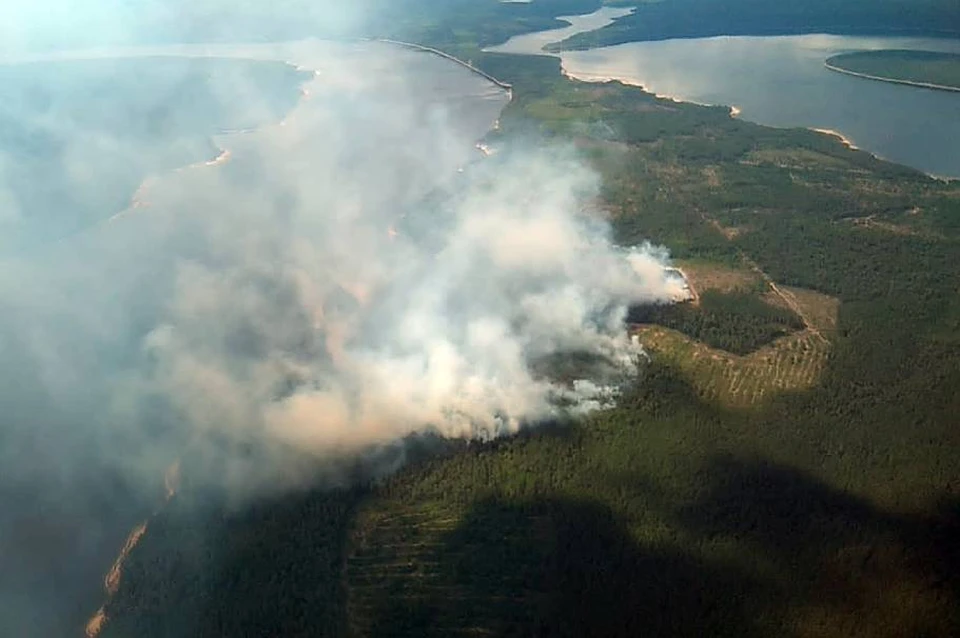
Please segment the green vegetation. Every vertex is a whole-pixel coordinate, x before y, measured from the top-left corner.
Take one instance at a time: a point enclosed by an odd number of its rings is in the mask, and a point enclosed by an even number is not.
[[[497,0],[448,0],[444,2],[433,0],[402,0],[396,1],[370,0],[362,29],[365,34],[417,42],[458,54],[464,60],[478,54],[481,48],[501,43],[517,34],[563,27],[567,24],[558,20],[556,16],[592,13],[606,3],[601,0],[547,0],[525,3],[510,3]]]
[[[757,0],[539,0],[527,3],[513,3],[496,0],[402,0],[391,2],[369,0],[368,19],[362,27],[364,33],[410,40],[461,53],[500,43],[515,34],[564,26],[556,20],[557,16],[587,14],[605,5],[636,7],[635,12],[598,31],[578,34],[554,48],[588,48],[634,41],[733,35],[775,35],[809,33],[867,34],[903,35],[908,34],[960,36],[960,16],[954,0],[807,0],[801,3],[773,3]]]
[[[188,488],[154,519],[110,605],[104,637],[315,635],[394,636],[458,635],[899,637],[960,634],[960,465],[957,460],[960,372],[960,188],[878,160],[812,131],[771,129],[730,118],[725,109],[674,103],[616,83],[584,84],[562,78],[555,58],[477,55],[473,61],[514,86],[514,100],[502,117],[500,143],[554,141],[572,144],[604,178],[601,206],[611,217],[618,241],[661,240],[682,259],[703,304],[653,319],[677,323],[690,337],[654,324],[640,330],[652,359],[617,407],[582,420],[486,444],[445,443],[389,478],[353,491],[318,491],[270,501],[240,515],[215,502],[198,504]],[[711,348],[697,338],[745,353],[770,340],[776,330],[798,330],[797,315],[807,327],[740,357]],[[780,291],[776,309],[761,287]]]
[[[826,65],[830,68],[870,76],[877,79],[885,79],[908,83],[930,84],[960,90],[960,55],[954,54],[924,51],[904,50],[880,50],[848,53],[827,58]]]
[[[633,307],[627,317],[629,323],[656,324],[676,330],[707,345],[740,355],[746,355],[782,336],[803,328],[803,321],[789,309],[769,304],[758,295],[740,291],[725,293],[714,290],[708,290],[701,294],[698,304],[650,305]]]
[[[830,343],[809,328],[778,339],[768,345],[745,356],[737,356],[723,350],[715,349],[678,332],[656,325],[635,326],[635,333],[648,352],[660,363],[674,368],[701,400],[728,408],[751,409],[775,396],[792,391],[807,390],[819,384],[830,353]]]
[[[552,48],[581,49],[644,40],[708,37],[722,35],[783,35],[813,33],[902,35],[907,33],[940,36],[957,36],[960,32],[960,15],[954,0],[809,0],[793,3],[772,3],[759,0],[666,0],[655,3],[621,3],[639,5],[635,12],[598,31],[578,34]]]
[[[110,606],[107,628],[102,636],[337,636],[343,631],[342,590],[337,579],[342,561],[344,535],[361,492],[325,492],[288,496],[280,503],[267,501],[242,512],[222,512],[202,505],[189,494],[176,500],[151,521],[147,534],[151,541],[138,544],[136,559],[125,564],[121,593]]]

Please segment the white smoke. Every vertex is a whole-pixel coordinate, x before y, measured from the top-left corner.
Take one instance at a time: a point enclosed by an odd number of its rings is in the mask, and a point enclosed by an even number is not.
[[[402,439],[407,434],[428,430],[449,437],[484,438],[515,432],[521,424],[557,416],[573,401],[598,408],[613,390],[585,381],[573,384],[556,383],[534,373],[533,363],[557,353],[590,354],[621,374],[632,373],[638,352],[628,339],[623,321],[628,303],[670,300],[677,290],[663,273],[663,255],[648,247],[626,251],[611,246],[605,225],[582,210],[595,192],[595,178],[584,167],[526,151],[462,185],[454,200],[435,208],[431,241],[421,242],[400,224],[397,233],[388,233],[389,221],[399,213],[376,185],[389,183],[388,175],[362,174],[363,186],[346,187],[354,177],[314,154],[312,165],[324,167],[305,187],[297,183],[297,204],[284,212],[284,224],[273,224],[259,210],[267,199],[249,194],[229,208],[229,224],[202,224],[191,232],[204,253],[176,264],[173,291],[163,313],[162,324],[150,332],[143,348],[151,361],[142,386],[169,399],[194,429],[248,432],[326,456]],[[285,179],[277,174],[266,181],[274,185]],[[558,396],[569,400],[559,408]],[[319,155],[334,151],[325,145]]]
[[[666,255],[653,248],[620,249],[611,245],[607,225],[587,211],[597,196],[597,179],[569,149],[506,148],[482,162],[474,146],[507,100],[502,90],[439,57],[374,44],[345,46],[309,41],[286,45],[142,47],[143,43],[302,35],[312,14],[335,30],[354,19],[352,3],[295,0],[286,15],[277,3],[149,2],[142,8],[113,0],[4,3],[0,11],[0,56],[5,62],[31,50],[134,44],[142,55],[205,56],[282,60],[315,72],[297,109],[283,121],[258,132],[217,135],[211,142],[225,151],[214,165],[196,154],[206,140],[150,138],[137,143],[60,114],[94,112],[134,88],[110,81],[80,92],[40,110],[15,99],[16,82],[7,83],[0,115],[6,131],[33,130],[0,153],[0,413],[0,545],[10,548],[0,566],[0,634],[66,636],[75,604],[102,575],[104,548],[112,559],[131,518],[161,493],[165,470],[182,457],[185,479],[196,485],[225,486],[239,499],[319,479],[341,483],[352,478],[358,456],[377,471],[390,471],[403,461],[404,437],[417,432],[478,439],[505,434],[542,419],[601,408],[616,398],[617,383],[633,372],[639,352],[623,331],[624,308],[635,300],[670,300],[677,285],[663,276]],[[258,103],[258,82],[215,77],[213,90],[239,112],[233,122],[259,121],[275,102]],[[167,157],[189,157],[197,164],[147,178],[127,211],[95,210]],[[177,110],[169,95],[145,80],[135,87],[139,104]],[[46,184],[37,159],[22,160],[46,139],[51,180]],[[71,55],[64,53],[60,75],[70,78]],[[119,52],[100,49],[94,57],[110,58]],[[76,206],[62,205],[67,190]]]
[[[287,233],[263,228],[258,218],[232,212],[229,234],[206,237],[217,264],[181,263],[164,325],[151,333],[147,347],[157,363],[150,379],[199,427],[249,427],[307,448],[330,449],[390,441],[428,427],[452,437],[484,437],[515,431],[520,422],[550,417],[556,410],[550,399],[557,386],[532,374],[530,362],[557,352],[591,353],[628,369],[634,355],[622,322],[629,302],[668,300],[674,292],[664,276],[660,256],[649,250],[625,252],[611,247],[604,226],[581,211],[594,179],[585,169],[530,153],[492,169],[481,184],[469,184],[440,224],[450,226],[427,248],[405,234],[388,235],[382,194],[338,189],[346,178],[334,168],[320,177],[323,194],[302,198],[287,221]],[[317,216],[324,228],[310,233]]]
[[[20,330],[19,358],[28,360],[53,404],[88,421],[90,447],[112,464],[157,476],[184,446],[216,444],[219,461],[245,488],[283,472],[285,467],[252,467],[247,457],[235,458],[231,441],[295,450],[329,460],[388,445],[418,432],[483,439],[515,432],[525,424],[609,405],[619,381],[634,373],[640,351],[627,337],[623,318],[631,302],[669,302],[678,295],[678,282],[665,274],[666,253],[651,246],[623,249],[612,246],[608,224],[590,210],[598,194],[598,178],[567,148],[510,148],[480,162],[472,129],[456,100],[423,100],[424,79],[410,72],[412,67],[449,64],[426,54],[407,52],[402,62],[390,61],[397,52],[383,44],[330,58],[329,44],[294,47],[321,71],[306,87],[309,97],[278,127],[219,139],[231,158],[225,164],[197,166],[153,179],[142,197],[148,202],[64,245],[5,281],[11,344]],[[563,375],[552,374],[565,357],[585,364]],[[483,81],[470,77],[470,91],[490,91]],[[267,455],[257,461],[284,465],[286,457]],[[83,412],[72,410],[77,397],[83,397]]]

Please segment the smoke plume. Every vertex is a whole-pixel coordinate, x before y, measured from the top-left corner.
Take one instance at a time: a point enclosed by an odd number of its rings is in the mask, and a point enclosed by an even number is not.
[[[254,78],[215,75],[211,90],[238,121],[260,121],[248,130],[218,130],[211,139],[188,139],[165,128],[184,104],[196,103],[193,79],[132,86],[102,84],[81,104],[40,90],[44,112],[4,95],[0,125],[27,133],[0,147],[0,459],[0,547],[8,548],[0,565],[0,616],[11,635],[63,635],[70,619],[87,616],[98,598],[90,583],[101,576],[132,522],[144,514],[137,503],[163,489],[164,471],[179,459],[195,485],[225,486],[238,500],[316,480],[344,482],[351,459],[368,458],[373,472],[388,472],[402,462],[403,440],[413,434],[488,440],[560,416],[601,408],[615,399],[619,382],[635,373],[640,354],[622,324],[629,303],[672,300],[682,291],[663,271],[668,256],[655,246],[616,247],[595,207],[599,181],[570,148],[511,143],[485,159],[475,146],[507,104],[507,92],[446,59],[385,44],[334,44],[311,40],[278,45],[159,46],[46,56],[69,66],[75,58],[229,58],[284,61],[304,74],[299,103],[281,120],[262,122],[274,107]],[[16,3],[3,9],[4,52],[67,43],[139,43],[148,30],[157,39],[189,40],[166,11],[90,12],[72,33],[69,15]],[[135,140],[108,134],[90,122],[113,123],[103,106],[133,93],[146,114]],[[193,158],[177,170],[148,171],[177,157]],[[96,204],[132,196],[124,211]],[[202,23],[205,13],[191,10],[187,26]],[[62,205],[64,192],[83,206]],[[172,24],[167,33],[143,25]]]

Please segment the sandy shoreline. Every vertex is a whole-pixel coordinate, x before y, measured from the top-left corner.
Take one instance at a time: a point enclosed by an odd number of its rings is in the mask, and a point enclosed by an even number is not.
[[[960,87],[951,86],[932,83],[879,76],[854,71],[833,65],[828,62],[824,62],[824,67],[832,71],[860,78],[927,89],[952,92],[960,92]]]
[[[267,122],[256,128],[231,131],[222,131],[209,137],[210,144],[217,151],[217,156],[146,176],[134,192],[127,207],[78,232],[82,234],[125,217],[137,209],[149,207],[149,202],[145,198],[149,186],[164,175],[180,173],[202,167],[220,166],[230,161],[232,154],[229,139],[237,136],[260,133],[275,127],[284,128],[295,113],[312,96],[311,83],[317,81],[322,74],[314,57],[317,53],[308,47],[335,41],[311,39],[263,44],[181,44],[135,47],[100,48],[49,52],[0,57],[0,65],[13,65],[46,62],[79,61],[110,59],[130,59],[155,57],[204,58],[223,58],[281,63],[299,72],[311,73],[312,77],[299,84],[299,99],[294,107],[278,121]],[[513,97],[511,85],[475,67],[469,63],[437,49],[407,42],[381,39],[367,41],[410,49],[441,57],[461,66],[485,79],[506,92],[508,103]],[[498,120],[491,123],[488,132],[498,127]],[[57,241],[63,241],[76,236],[72,234]]]
[[[841,133],[833,129],[823,128],[809,127],[810,130],[823,134],[838,138],[846,146],[852,150],[863,150],[856,146],[851,140]]]
[[[576,81],[595,83],[612,82],[619,82],[625,85],[637,87],[659,99],[668,100],[677,103],[685,103],[708,107],[716,107],[727,106],[731,118],[738,118],[742,113],[742,109],[734,105],[720,105],[704,103],[676,96],[652,92],[641,82],[611,76],[571,73],[561,62],[561,72],[563,76]],[[880,161],[890,162],[892,161],[872,152],[863,149],[855,144],[852,140],[842,133],[834,129],[817,127],[807,127],[809,130],[836,138],[845,146],[851,150],[868,153],[872,157]],[[926,172],[920,171],[932,179],[945,182],[960,181],[960,178],[945,177]]]
[[[81,232],[89,232],[123,218],[135,210],[150,207],[150,202],[146,197],[150,186],[166,176],[174,175],[207,167],[218,168],[231,160],[232,152],[227,143],[229,138],[255,133],[277,126],[282,126],[285,119],[309,98],[308,84],[319,76],[317,69],[310,69],[289,60],[277,60],[299,71],[313,71],[313,77],[300,84],[300,98],[295,106],[280,122],[268,122],[257,128],[241,130],[210,136],[209,140],[217,153],[215,157],[180,166],[174,169],[146,176],[132,196],[128,207],[104,220],[89,227]],[[104,601],[85,625],[85,638],[97,638],[109,622],[110,618],[107,612],[107,608],[119,588],[125,563],[131,551],[136,547],[147,532],[152,516],[137,525],[132,529],[113,564],[104,578]],[[165,494],[160,509],[175,496],[179,477],[179,459],[170,466],[164,476]],[[202,57],[189,55],[183,57]],[[259,59],[257,58],[237,58],[241,59]]]
[[[938,173],[951,173],[956,171],[948,149],[941,149],[943,139],[931,139],[928,131],[917,131],[911,122],[911,138],[926,140],[936,151],[927,155],[917,142],[885,143],[882,134],[883,128],[872,120],[869,127],[855,127],[863,137],[855,142],[839,130],[853,126],[844,116],[834,119],[817,105],[809,110],[806,118],[794,117],[794,122],[764,123],[751,116],[777,122],[785,119],[765,116],[763,102],[746,104],[746,109],[739,103],[752,95],[748,88],[740,98],[738,93],[729,89],[702,94],[708,99],[714,99],[718,103],[706,104],[682,96],[656,92],[655,87],[668,90],[685,90],[685,85],[667,80],[661,83],[659,66],[650,67],[649,74],[634,62],[628,63],[620,61],[620,48],[638,44],[658,44],[651,42],[636,41],[607,46],[590,47],[575,51],[548,51],[550,55],[559,59],[563,76],[574,80],[597,83],[616,81],[626,85],[638,87],[660,99],[729,109],[730,117],[758,123],[771,128],[808,128],[834,137],[850,149],[865,152],[877,159],[910,167],[935,179],[943,179]],[[847,48],[861,46],[864,39],[853,36],[829,36],[825,34],[810,34],[805,36],[794,36],[799,41],[790,45],[809,51],[823,52],[823,58],[818,55],[802,62],[820,69],[834,66],[825,63],[825,58]],[[540,32],[539,38],[526,34],[512,38],[502,45],[490,48],[516,54],[543,55],[542,51],[531,49],[529,45],[535,42],[538,47],[556,43],[556,38],[546,38],[557,32],[548,30]],[[712,38],[695,38],[691,40],[720,40],[763,39],[763,36],[719,36]],[[914,82],[902,82],[930,89],[927,93],[943,87]],[[894,155],[887,158],[869,148],[881,149]],[[948,123],[950,134],[955,137],[956,128]],[[815,124],[833,126],[838,128],[820,128]],[[803,66],[802,70],[813,73],[812,69]],[[875,120],[882,122],[885,117],[877,116]],[[947,154],[941,158],[938,154],[945,150]],[[652,54],[654,49],[646,49],[647,54]],[[629,58],[629,49],[622,53]],[[874,130],[882,132],[875,136]],[[587,55],[588,51],[598,55]],[[875,78],[894,82],[885,78]]]
[[[719,107],[724,105],[708,104],[676,96],[652,92],[640,82],[628,80],[621,78],[601,75],[573,74],[561,63],[561,71],[564,77],[583,82],[599,83],[615,81],[625,85],[637,87],[659,99],[668,100],[677,103],[685,103],[708,107]],[[880,161],[890,162],[892,161],[872,152],[863,149],[855,144],[852,140],[842,133],[834,129],[817,127],[807,127],[809,130],[836,138],[845,146],[851,150],[868,153],[872,157]],[[933,179],[944,182],[960,181],[960,178],[945,177],[926,172],[919,171]],[[729,110],[730,118],[738,118],[742,113],[742,109],[734,105],[725,105]]]
[[[310,95],[308,84],[320,77],[320,71],[312,65],[290,59],[291,49],[304,41],[236,46],[219,44],[212,45],[188,44],[163,46],[121,47],[114,49],[92,49],[69,51],[59,51],[0,58],[0,65],[14,65],[48,62],[85,61],[109,59],[131,59],[156,57],[197,58],[220,58],[281,63],[299,72],[311,72],[314,76],[299,84],[300,98],[291,111],[295,111]],[[161,177],[199,168],[221,166],[230,160],[232,151],[224,144],[229,137],[260,132],[275,126],[283,126],[290,112],[279,121],[268,122],[257,128],[223,132],[210,136],[208,140],[217,153],[215,157],[202,160],[145,176],[132,195],[127,207],[79,231],[83,234],[124,218],[137,209],[149,207],[150,203],[145,197],[150,187]],[[61,242],[77,236],[72,234],[56,241]]]

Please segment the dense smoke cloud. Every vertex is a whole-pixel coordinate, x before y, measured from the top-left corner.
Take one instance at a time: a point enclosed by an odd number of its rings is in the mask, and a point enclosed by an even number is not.
[[[283,120],[255,130],[214,135],[212,155],[182,169],[149,175],[127,210],[84,211],[81,233],[73,210],[54,207],[41,221],[25,218],[39,200],[26,200],[19,175],[17,150],[0,149],[0,225],[8,239],[32,227],[31,242],[1,244],[0,259],[0,466],[0,544],[3,548],[0,615],[11,635],[62,635],[76,614],[90,614],[90,588],[121,541],[144,498],[153,508],[167,468],[182,457],[193,484],[225,486],[240,500],[316,479],[344,482],[350,459],[369,458],[372,471],[389,471],[402,461],[402,439],[414,433],[486,439],[566,413],[606,406],[640,355],[623,328],[624,308],[634,301],[668,301],[681,291],[663,274],[664,252],[649,246],[625,249],[612,246],[607,225],[592,210],[599,184],[570,149],[508,146],[485,160],[473,145],[495,121],[507,95],[481,78],[436,56],[381,44],[339,45],[308,41],[287,45],[145,48],[83,55],[219,57],[286,61],[310,74],[298,106]],[[81,184],[86,204],[126,182],[158,152],[191,157],[212,143],[175,139],[176,153],[162,149],[165,137],[125,141],[65,118],[42,116],[52,146],[51,183]],[[35,19],[33,4],[4,5],[8,49],[36,44],[43,29],[67,28],[65,13]],[[268,111],[255,82],[229,81],[230,108],[259,116]],[[118,14],[77,37],[96,41],[108,25],[131,41],[139,39]],[[167,95],[141,84],[136,99],[169,108]],[[5,102],[7,124],[40,117]],[[108,85],[94,93],[101,101],[114,90],[119,101],[130,87]],[[98,113],[89,103],[59,105]]]
[[[6,335],[22,349],[16,368],[23,384],[42,388],[48,408],[84,418],[72,433],[105,462],[157,476],[181,446],[225,437],[304,450],[321,457],[361,451],[423,430],[453,437],[486,438],[516,431],[522,424],[605,403],[616,391],[610,384],[633,369],[639,352],[629,341],[622,323],[628,303],[671,300],[678,293],[676,281],[663,276],[664,252],[647,247],[624,250],[611,246],[607,224],[587,210],[597,195],[597,179],[565,149],[513,149],[478,163],[473,141],[503,102],[496,91],[461,69],[452,69],[450,100],[424,98],[419,92],[447,62],[419,53],[398,54],[385,45],[345,48],[306,44],[282,53],[321,62],[322,70],[305,88],[309,97],[282,123],[257,132],[222,137],[223,164],[197,166],[153,179],[141,196],[149,202],[29,260],[19,259],[4,291]],[[542,362],[562,353],[589,357],[591,379],[553,381]],[[244,457],[233,477],[246,487],[274,473],[278,467],[250,467]],[[478,114],[464,107],[462,94],[483,105]],[[229,454],[218,467],[234,472]],[[258,48],[248,55],[269,57]]]
[[[557,352],[589,352],[629,369],[632,352],[622,324],[627,303],[645,300],[667,300],[672,292],[655,254],[639,251],[624,253],[610,248],[602,225],[578,212],[593,183],[584,170],[528,153],[494,167],[479,185],[467,179],[450,211],[437,210],[431,223],[448,226],[424,246],[402,228],[389,233],[397,209],[382,200],[393,169],[372,161],[356,182],[319,156],[330,151],[326,147],[313,156],[312,166],[323,167],[279,228],[257,209],[233,203],[228,227],[203,236],[207,255],[177,265],[173,293],[162,324],[146,338],[146,350],[155,362],[149,379],[200,427],[246,427],[307,448],[325,450],[388,441],[428,427],[448,436],[485,437],[516,430],[521,421],[551,416],[556,410],[550,399],[564,389],[532,374],[530,363]]]

